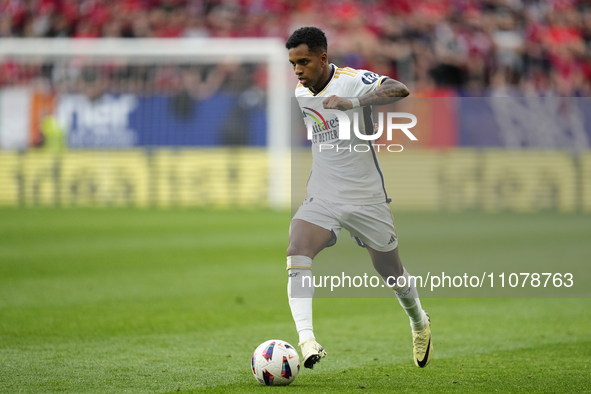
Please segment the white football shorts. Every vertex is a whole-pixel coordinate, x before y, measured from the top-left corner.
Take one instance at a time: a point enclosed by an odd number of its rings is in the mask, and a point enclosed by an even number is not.
[[[368,246],[375,250],[383,252],[391,251],[397,247],[398,241],[393,219],[389,204],[385,202],[371,205],[357,205],[334,203],[314,197],[310,197],[305,199],[292,219],[300,219],[327,229],[333,233],[333,238],[326,247],[333,246],[336,242],[341,229],[344,228],[350,232],[352,240],[362,247]]]

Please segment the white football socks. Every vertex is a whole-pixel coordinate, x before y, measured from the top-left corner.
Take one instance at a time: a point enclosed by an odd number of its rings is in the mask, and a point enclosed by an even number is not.
[[[405,268],[403,275],[406,279],[403,287],[393,288],[401,306],[402,306],[409,318],[411,327],[413,331],[419,331],[425,329],[428,323],[427,318],[421,306],[417,290],[415,284],[415,280],[411,278]],[[402,279],[398,282],[401,283]]]
[[[314,292],[313,278],[311,273],[312,261],[309,257],[299,255],[299,256],[287,256],[288,286],[288,297],[291,310],[298,334],[300,343],[302,343],[308,339],[314,338],[312,316],[312,300]]]

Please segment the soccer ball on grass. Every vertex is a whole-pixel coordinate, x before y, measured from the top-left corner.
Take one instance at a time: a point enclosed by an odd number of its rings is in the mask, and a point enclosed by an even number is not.
[[[288,385],[293,382],[298,374],[300,366],[299,356],[295,348],[285,341],[279,340],[268,340],[257,347],[252,357],[251,365],[254,376],[258,382],[264,385]]]

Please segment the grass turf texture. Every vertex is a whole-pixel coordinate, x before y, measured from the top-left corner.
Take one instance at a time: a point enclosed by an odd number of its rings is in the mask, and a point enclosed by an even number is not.
[[[25,392],[243,392],[444,392],[591,392],[591,303],[589,299],[423,299],[423,305],[432,317],[435,351],[431,365],[422,370],[413,366],[411,337],[407,318],[395,299],[317,299],[315,303],[315,333],[330,355],[312,371],[302,369],[293,385],[283,388],[263,387],[253,379],[249,360],[256,345],[273,337],[298,343],[286,298],[285,252],[289,214],[260,211],[188,211],[5,209],[0,210],[0,393]],[[590,217],[581,215],[538,214],[534,215],[440,214],[405,214],[396,214],[397,227],[404,232],[403,261],[410,267],[414,261],[439,261],[442,267],[461,259],[489,259],[492,266],[497,258],[555,259],[558,266],[564,255],[589,261]],[[438,235],[451,229],[458,235],[443,243]]]

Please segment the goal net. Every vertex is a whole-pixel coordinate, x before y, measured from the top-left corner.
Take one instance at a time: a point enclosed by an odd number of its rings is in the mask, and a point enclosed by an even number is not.
[[[290,198],[289,141],[289,95],[285,50],[281,39],[111,39],[92,40],[76,39],[2,39],[0,46],[0,205],[108,206],[113,205],[148,206],[255,206],[288,207]]]

